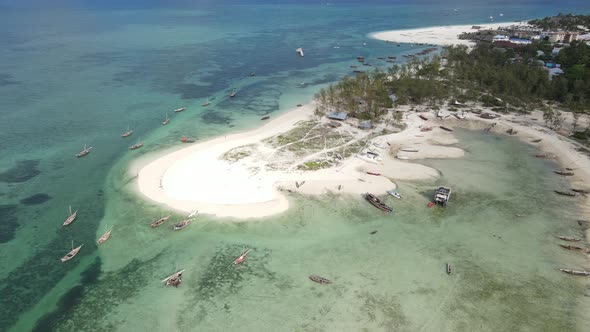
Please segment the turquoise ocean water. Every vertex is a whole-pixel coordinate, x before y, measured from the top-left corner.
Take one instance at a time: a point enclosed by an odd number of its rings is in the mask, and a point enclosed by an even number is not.
[[[348,74],[359,54],[378,66],[376,57],[417,52],[419,46],[390,44],[368,39],[365,34],[381,30],[437,25],[487,22],[490,15],[507,22],[567,12],[589,13],[590,7],[582,1],[566,3],[555,1],[453,3],[369,2],[361,3],[230,3],[198,2],[183,6],[102,4],[99,8],[64,2],[51,8],[31,5],[0,6],[0,292],[0,330],[29,331],[159,330],[164,331],[295,331],[517,331],[543,331],[580,330],[590,308],[582,286],[556,271],[557,267],[586,265],[584,257],[559,250],[552,233],[580,234],[574,203],[558,198],[547,203],[539,198],[563,181],[547,176],[555,165],[531,157],[532,148],[510,139],[470,132],[457,133],[468,153],[464,159],[426,161],[443,173],[438,183],[400,183],[407,199],[394,202],[397,214],[385,217],[360,200],[352,197],[291,198],[294,207],[282,215],[246,224],[202,217],[185,232],[174,233],[167,227],[151,230],[146,224],[166,212],[132,193],[133,178],[125,170],[135,157],[177,145],[181,135],[205,138],[258,126],[261,115],[274,115],[310,100],[319,88]],[[424,208],[433,185],[451,183],[457,192],[449,210],[429,210]],[[164,289],[159,281],[179,267],[187,270],[184,284],[178,289]],[[58,261],[71,247],[71,241],[85,244],[79,255],[65,265]],[[247,263],[236,269],[228,264],[246,247],[255,248]],[[307,281],[309,273],[333,278],[334,284],[325,288]],[[61,227],[69,205],[80,211],[78,219],[68,228]],[[99,249],[93,243],[109,227],[115,227],[111,239]],[[79,160],[73,156],[87,143],[94,147],[90,155]],[[452,261],[458,273],[446,277],[443,263]],[[147,143],[138,151],[126,150],[140,138]],[[129,126],[135,131],[129,139],[119,137]],[[239,89],[235,100],[225,97],[231,88]],[[295,56],[297,46],[305,48],[305,58]],[[160,126],[167,112],[171,119],[169,126]],[[183,105],[189,109],[174,115],[172,110]],[[199,105],[209,98],[212,104],[205,109]]]

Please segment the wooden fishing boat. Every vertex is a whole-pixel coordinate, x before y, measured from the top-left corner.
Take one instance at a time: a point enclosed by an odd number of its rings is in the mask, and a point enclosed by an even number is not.
[[[236,89],[234,89],[229,93],[229,97],[231,98],[235,97],[236,93],[237,93]]]
[[[260,119],[262,120],[267,120],[271,117],[269,116],[265,116]]]
[[[432,131],[433,128],[429,126],[427,127],[423,127],[419,130],[422,132],[427,132]]]
[[[370,235],[373,235],[377,233],[379,231],[375,230],[373,231],[372,232],[371,230]]]
[[[364,71],[362,70],[353,70],[354,73],[364,73]]]
[[[568,274],[580,276],[590,276],[590,271],[584,271],[569,269],[560,269],[560,271],[561,271]]]
[[[453,129],[443,126],[440,126],[440,128],[444,130],[449,132],[453,132]]]
[[[401,148],[400,151],[407,152],[418,152],[418,150],[414,148]]]
[[[247,249],[247,250],[240,254],[232,263],[234,265],[240,264],[246,260],[247,256],[251,250],[252,249]]]
[[[73,240],[72,243],[72,250],[60,259],[62,263],[68,261],[77,255],[83,245],[83,244],[75,248],[73,248]]]
[[[562,195],[572,197],[576,196],[576,194],[577,193],[573,192],[558,190],[554,190],[554,192],[560,195]]]
[[[139,141],[128,148],[131,150],[134,150],[139,148],[143,146],[144,144],[145,143]]]
[[[435,190],[434,199],[434,203],[443,206],[447,206],[450,199],[451,193],[451,188],[439,187],[439,188]]]
[[[545,153],[541,153],[543,154],[536,154],[535,157],[540,158],[547,158],[549,155]]]
[[[314,275],[308,275],[309,279],[317,283],[322,284],[331,284],[332,282],[332,281],[326,278],[320,276]]]
[[[201,105],[204,107],[211,105],[210,104],[209,100],[206,101],[206,102]]]
[[[569,250],[573,250],[578,251],[583,250],[583,248],[576,246],[570,245],[560,244],[558,245],[565,249]]]
[[[162,123],[162,125],[166,125],[170,123],[170,120],[167,114],[166,113],[166,117],[165,119]]]
[[[383,211],[388,213],[393,211],[393,209],[384,203],[378,198],[375,195],[368,193],[365,194],[365,199],[374,206],[379,209]]]
[[[63,226],[67,226],[69,225],[76,219],[78,210],[77,210],[72,213],[72,210],[70,205],[69,208],[69,215],[65,221],[64,220]]]
[[[112,230],[112,228],[106,232],[97,240],[97,244],[102,244],[108,240],[111,234]]]
[[[92,147],[87,147],[86,143],[83,148],[78,154],[74,155],[78,158],[85,156],[91,152]]]
[[[447,274],[451,274],[452,272],[452,267],[450,263],[446,263],[446,272]]]
[[[171,285],[177,287],[182,281],[182,274],[185,270],[184,269],[179,271],[178,271],[166,278],[161,281],[163,284],[164,282],[166,286]]]
[[[409,157],[405,156],[396,155],[396,158],[402,160],[409,160]]]
[[[555,235],[555,237],[560,239],[566,241],[578,242],[582,240],[581,238],[578,238],[566,236],[559,236]]]
[[[126,132],[125,132],[120,136],[124,138],[126,137],[129,137],[133,132],[134,131],[129,129],[131,128],[128,127]]]
[[[368,175],[378,176],[382,175],[380,173],[372,172],[366,172]]]
[[[187,107],[181,107],[174,110],[175,114],[176,113],[182,112],[187,109],[185,108]]]
[[[564,176],[573,176],[574,174],[574,172],[568,171],[554,171],[554,173]]]
[[[590,194],[590,190],[582,189],[578,189],[572,188],[571,190],[574,192],[579,193],[584,195],[589,194]]]
[[[251,77],[252,77],[256,76],[256,73],[253,72],[248,75]]]
[[[537,143],[542,141],[542,139],[534,139],[536,140],[533,140],[530,142]]]
[[[166,222],[170,217],[170,215],[163,217],[155,221],[150,224],[150,227],[154,228],[159,226]]]
[[[295,105],[298,107],[302,107],[304,105],[300,104]]]
[[[393,190],[389,190],[385,192],[389,193],[388,194],[396,198],[401,199],[401,193],[400,195],[397,191]]]
[[[423,120],[427,121],[429,119],[427,117],[421,114],[418,116]]]
[[[175,231],[184,229],[185,228],[192,223],[192,219],[188,219],[181,221],[173,226]]]

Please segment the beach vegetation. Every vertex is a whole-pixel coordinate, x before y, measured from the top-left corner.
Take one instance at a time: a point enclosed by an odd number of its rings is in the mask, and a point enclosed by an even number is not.
[[[221,156],[221,159],[224,160],[228,161],[231,163],[233,163],[245,158],[251,156],[255,148],[255,147],[254,143],[249,145],[239,146],[228,151]]]

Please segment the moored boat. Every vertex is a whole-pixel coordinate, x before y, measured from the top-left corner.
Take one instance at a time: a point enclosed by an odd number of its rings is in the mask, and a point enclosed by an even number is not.
[[[446,272],[447,274],[451,274],[452,272],[452,267],[450,263],[446,263]]]
[[[267,120],[271,117],[269,116],[264,116],[260,119],[263,120]]]
[[[558,245],[565,249],[569,250],[573,250],[578,251],[583,250],[583,248],[577,246],[569,245],[560,244]]]
[[[178,271],[166,278],[161,281],[163,284],[164,282],[166,286],[171,285],[177,287],[182,281],[182,274],[185,270],[184,269],[179,271]]]
[[[589,194],[590,194],[590,190],[584,189],[580,189],[572,188],[571,190],[574,192],[579,193],[584,195]]]
[[[248,255],[251,250],[252,249],[247,249],[247,250],[241,253],[232,263],[234,265],[240,264],[241,263],[245,261]]]
[[[72,250],[60,259],[62,263],[68,261],[77,255],[83,245],[83,244],[75,248],[73,248],[73,240],[72,243]]]
[[[181,221],[174,225],[174,230],[181,230],[185,228],[192,223],[192,219],[188,219]]]
[[[565,176],[573,176],[574,174],[574,172],[568,171],[554,171],[554,173]]]
[[[308,278],[313,281],[320,284],[331,284],[332,282],[332,281],[326,278],[320,276],[314,275],[309,275]]]
[[[70,205],[69,208],[69,215],[65,221],[64,220],[63,226],[67,226],[69,225],[76,219],[78,210],[77,210],[72,213],[72,210]]]
[[[434,199],[434,203],[442,206],[446,206],[447,205],[451,195],[451,188],[439,187],[439,188],[435,190]]]
[[[237,91],[238,90],[234,89],[229,93],[229,97],[231,98],[235,97],[235,96],[237,92]]]
[[[554,190],[554,192],[560,195],[572,197],[574,197],[577,195],[575,194],[577,193],[573,192],[558,190]]]
[[[302,48],[300,47],[301,48],[297,48],[296,51],[301,57],[304,57],[304,52]]]
[[[388,206],[384,203],[378,198],[375,195],[368,193],[365,194],[365,199],[374,206],[379,209],[385,212],[392,212],[393,210],[392,208]]]
[[[178,113],[180,112],[184,112],[182,111],[186,110],[186,107],[181,107],[176,109],[175,108],[174,112]]]
[[[537,139],[530,141],[533,143],[537,143],[542,141],[542,139]]]
[[[208,101],[208,98],[206,102],[201,105],[204,107],[211,105],[210,104],[209,99]]]
[[[166,113],[166,117],[165,119],[162,123],[162,125],[166,125],[170,123],[170,120],[167,114]]]
[[[108,240],[109,239],[112,232],[112,228],[106,232],[97,240],[97,244],[102,244]]]
[[[558,236],[556,235],[555,237],[565,241],[578,242],[582,240],[581,238],[578,238],[566,236]]]
[[[561,271],[568,274],[580,276],[590,276],[590,271],[585,271],[569,269],[560,269],[560,271]]]
[[[163,224],[165,222],[170,218],[170,215],[163,217],[155,221],[150,224],[150,227],[154,228],[159,226]]]
[[[388,194],[396,198],[401,199],[401,193],[400,195],[397,191],[393,190],[389,190],[385,192],[389,193]]]
[[[143,146],[144,144],[143,142],[139,141],[128,148],[131,150],[134,150],[139,148]]]
[[[86,143],[83,148],[78,154],[74,155],[78,158],[85,156],[91,152],[92,147],[87,147]]]
[[[196,142],[196,139],[195,138],[187,137],[182,137],[180,140],[181,142],[186,143],[192,143]]]
[[[124,137],[129,137],[133,132],[134,131],[130,129],[128,125],[127,131],[122,134],[121,137],[126,138]]]

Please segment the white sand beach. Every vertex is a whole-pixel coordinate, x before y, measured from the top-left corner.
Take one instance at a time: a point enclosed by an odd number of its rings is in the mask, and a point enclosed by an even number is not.
[[[139,167],[137,184],[140,192],[148,198],[174,209],[186,212],[197,209],[201,213],[244,219],[268,216],[285,211],[290,206],[286,195],[290,192],[312,195],[317,195],[329,192],[358,195],[368,192],[383,194],[388,190],[395,188],[394,180],[423,180],[436,178],[439,174],[435,169],[395,158],[396,149],[400,147],[415,147],[419,152],[411,152],[411,159],[461,157],[464,152],[458,148],[441,146],[456,142],[452,135],[440,130],[420,132],[422,121],[416,113],[405,116],[407,127],[404,131],[374,138],[371,142],[376,142],[383,147],[380,154],[382,158],[381,163],[373,163],[351,156],[335,166],[313,171],[303,171],[292,166],[322,154],[324,150],[313,155],[284,160],[277,156],[282,147],[275,148],[261,142],[265,139],[286,132],[299,122],[313,118],[313,103],[290,111],[270,121],[261,127],[252,131],[220,137],[161,156]],[[256,153],[235,161],[224,160],[223,156],[231,150],[245,146],[249,148],[255,146]],[[381,173],[379,177],[366,172]],[[268,165],[281,165],[274,169]],[[367,135],[359,131],[356,135]]]
[[[473,32],[478,31],[471,28],[475,25],[480,26],[482,30],[491,29],[495,29],[515,24],[522,25],[527,22],[501,22],[499,23],[473,24],[467,25],[436,26],[432,27],[411,29],[393,30],[370,33],[368,37],[385,41],[398,43],[421,44],[428,44],[445,46],[454,45],[474,45],[473,41],[460,39],[457,37],[464,32]]]

